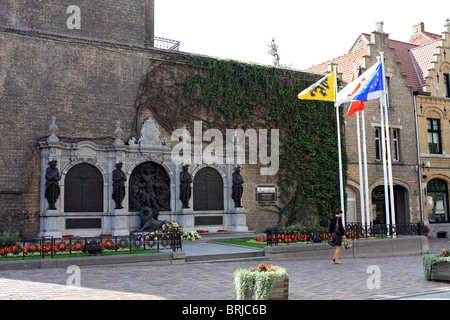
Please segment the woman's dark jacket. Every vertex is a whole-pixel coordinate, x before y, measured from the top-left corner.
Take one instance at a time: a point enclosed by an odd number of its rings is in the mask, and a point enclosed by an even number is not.
[[[335,230],[336,224],[336,220],[338,220],[338,224],[340,232],[341,230],[341,235],[342,237],[345,233],[345,230],[343,226],[342,220],[343,219],[336,216],[331,220],[330,225],[330,234],[336,233]]]

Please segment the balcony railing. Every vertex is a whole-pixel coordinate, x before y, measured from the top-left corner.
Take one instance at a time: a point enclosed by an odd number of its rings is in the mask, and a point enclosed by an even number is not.
[[[163,49],[171,50],[175,51],[179,51],[180,45],[180,41],[173,40],[159,37],[154,37],[154,45],[156,48]]]

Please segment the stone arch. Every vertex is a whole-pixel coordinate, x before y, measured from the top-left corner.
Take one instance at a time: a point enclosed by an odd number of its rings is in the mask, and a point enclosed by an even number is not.
[[[427,205],[428,217],[429,222],[434,223],[442,223],[449,222],[449,208],[448,181],[444,180],[437,176],[434,176],[427,181],[426,205]]]
[[[431,106],[427,106],[424,110],[425,118],[431,118],[440,119],[444,118],[444,116],[443,111],[439,108],[435,106],[429,105]]]

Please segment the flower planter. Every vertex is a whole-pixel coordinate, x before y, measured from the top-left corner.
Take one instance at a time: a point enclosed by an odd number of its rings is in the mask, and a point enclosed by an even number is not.
[[[450,262],[439,262],[432,265],[431,266],[431,271],[430,280],[435,281],[441,281],[450,282]]]
[[[438,281],[450,281],[450,251],[444,248],[440,254],[430,254],[422,256],[424,276],[425,280]]]
[[[288,300],[289,290],[289,276],[285,268],[274,266],[264,265],[262,262],[257,268],[243,269],[237,269],[234,274],[234,298],[238,300]]]
[[[275,279],[274,286],[267,300],[288,300],[289,294],[289,278],[290,277],[287,276],[283,277],[278,277]],[[248,287],[245,292],[244,300],[253,300],[253,293]]]

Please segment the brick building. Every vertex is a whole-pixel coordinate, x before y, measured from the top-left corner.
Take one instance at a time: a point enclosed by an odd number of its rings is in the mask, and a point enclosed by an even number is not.
[[[446,54],[449,49],[449,24],[448,19],[442,36],[425,31],[423,22],[413,25],[413,34],[408,42],[393,40],[383,29],[383,23],[377,23],[377,29],[370,34],[364,33],[359,36],[347,54],[308,69],[313,72],[324,72],[330,63],[336,64],[344,82],[348,83],[355,67],[362,66],[363,70],[375,64],[380,53],[384,51],[389,101],[388,117],[389,118],[394,189],[395,217],[396,223],[424,221],[425,223],[448,222],[448,164],[445,157],[448,140],[448,129],[444,123],[447,118],[449,83],[449,59]],[[379,147],[380,131],[380,115],[378,100],[366,103],[365,113],[368,172],[369,188],[369,203],[372,220],[386,221],[384,210],[384,187],[381,151]],[[360,185],[356,133],[357,116],[350,116],[346,122],[346,145],[349,161],[348,182],[346,189],[348,196],[348,216],[350,221],[361,221]],[[417,126],[415,113],[417,110]],[[428,190],[431,186],[432,192]]]
[[[113,187],[112,174],[116,162],[122,162],[129,182],[136,170],[168,173],[161,178],[171,192],[167,202],[171,206],[162,218],[178,221],[193,228],[252,230],[261,231],[277,223],[277,215],[260,209],[255,200],[258,186],[274,186],[276,177],[260,176],[258,166],[243,166],[244,184],[243,206],[246,211],[232,216],[231,183],[232,166],[214,167],[214,172],[205,176],[216,176],[224,190],[221,206],[195,223],[196,215],[181,210],[178,192],[180,167],[169,163],[170,154],[165,141],[170,140],[173,129],[182,128],[186,122],[175,115],[184,102],[178,93],[179,87],[189,73],[197,72],[187,61],[192,58],[190,54],[154,48],[155,41],[153,25],[154,1],[107,0],[95,5],[85,2],[78,4],[67,0],[35,1],[18,0],[4,3],[0,12],[0,105],[4,121],[0,122],[0,169],[0,231],[20,231],[22,236],[79,234],[88,229],[88,234],[111,233],[122,234],[136,228],[138,213],[129,214],[131,185],[126,184],[125,208],[116,210],[111,196]],[[61,190],[54,209],[49,208],[45,194],[47,169],[51,160],[57,160]],[[81,198],[70,199],[69,188],[95,200],[95,207],[85,206]],[[287,70],[292,75],[312,82],[318,79],[315,74]],[[146,123],[150,125],[150,142],[145,145],[133,140],[143,138],[143,130]],[[94,190],[75,185],[86,176],[93,179]],[[214,115],[198,114],[199,118],[206,126]],[[166,113],[165,121],[152,112],[158,108]],[[191,173],[199,177],[203,167],[190,167]],[[151,136],[156,129],[159,137]],[[146,170],[145,163],[152,163]]]
[[[414,34],[413,39],[419,40],[418,45],[410,50],[414,63],[416,74],[414,87],[419,139],[420,164],[419,168],[421,179],[423,200],[422,207],[424,219],[430,222],[431,235],[436,236],[439,231],[450,232],[449,201],[448,187],[450,182],[450,160],[448,156],[450,149],[450,131],[448,113],[450,109],[450,23],[447,18],[442,35],[432,34],[425,31],[424,23],[419,23],[414,26]]]

